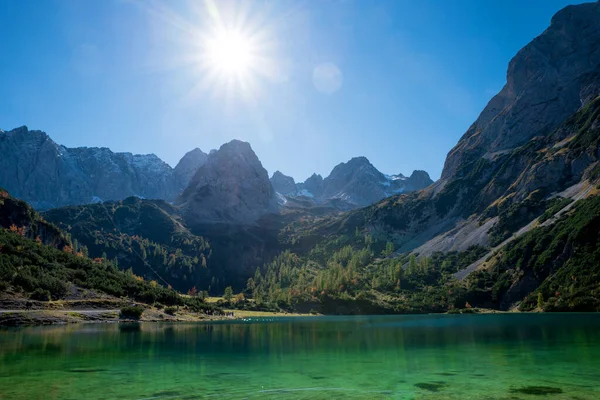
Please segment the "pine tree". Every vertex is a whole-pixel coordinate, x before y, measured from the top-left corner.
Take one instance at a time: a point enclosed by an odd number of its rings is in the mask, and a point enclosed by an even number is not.
[[[233,297],[233,290],[231,286],[227,286],[229,287],[225,288],[224,294],[223,296],[225,301],[230,303]]]
[[[394,251],[394,244],[391,242],[387,242],[386,245],[385,254],[386,256],[390,256]]]
[[[417,269],[417,260],[415,255],[413,254],[411,254],[409,260],[408,272],[410,275],[414,275],[416,273]]]

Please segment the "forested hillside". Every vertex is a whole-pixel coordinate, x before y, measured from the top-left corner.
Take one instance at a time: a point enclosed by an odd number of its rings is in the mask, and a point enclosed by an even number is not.
[[[14,199],[4,190],[0,188],[0,293],[29,297],[34,300],[45,301],[76,297],[80,291],[85,290],[117,297],[125,297],[142,302],[152,304],[156,302],[166,305],[176,305],[187,304],[195,307],[199,310],[212,307],[202,304],[199,299],[185,299],[172,289],[160,284],[156,281],[145,280],[130,269],[124,270],[119,268],[115,261],[104,258],[89,258],[87,248],[55,226],[47,222],[36,212],[24,202]]]

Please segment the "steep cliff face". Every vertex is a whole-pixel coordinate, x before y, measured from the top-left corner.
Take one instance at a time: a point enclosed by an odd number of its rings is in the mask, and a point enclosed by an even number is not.
[[[245,224],[252,224],[262,216],[269,213],[276,212],[278,208],[276,195],[269,180],[267,172],[248,143],[236,140],[225,144],[216,152],[209,155],[205,164],[197,171],[189,185],[175,203],[181,205],[186,220],[190,225],[209,223]]]
[[[28,202],[38,209],[46,209],[65,205],[84,204],[108,200],[117,200],[132,196],[173,200],[189,181],[189,177],[203,161],[202,152],[198,150],[187,154],[175,171],[170,166],[154,155],[136,155],[129,153],[115,153],[106,148],[67,148],[57,144],[43,131],[29,131],[26,126],[5,132],[0,130],[0,184],[15,196]]]
[[[565,7],[554,16],[548,29],[521,50],[511,61],[508,67],[506,85],[488,104],[477,119],[447,156],[441,180],[448,181],[464,175],[468,165],[472,165],[481,157],[489,157],[512,150],[538,136],[548,136],[562,122],[581,107],[582,101],[594,96],[593,74],[597,71],[600,61],[600,2]]]

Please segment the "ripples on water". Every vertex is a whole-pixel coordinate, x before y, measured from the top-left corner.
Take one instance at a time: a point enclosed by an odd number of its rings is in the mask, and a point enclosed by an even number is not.
[[[0,399],[205,399],[216,398],[241,399],[600,399],[600,314],[504,314],[494,315],[281,318],[200,324],[108,324],[0,329]]]

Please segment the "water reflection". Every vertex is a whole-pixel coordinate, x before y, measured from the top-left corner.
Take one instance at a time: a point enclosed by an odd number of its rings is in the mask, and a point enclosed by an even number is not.
[[[167,397],[164,393],[171,392],[171,397],[192,396],[227,395],[231,398],[259,396],[294,398],[329,398],[337,396],[363,398],[403,398],[409,396],[428,398],[451,398],[469,393],[511,397],[532,390],[545,390],[547,398],[576,395],[582,398],[596,398],[600,394],[595,384],[600,377],[600,316],[596,315],[515,315],[353,317],[349,318],[289,318],[272,321],[234,322],[198,324],[113,324],[0,329],[0,397],[16,398],[77,398],[76,394],[85,392],[88,398],[118,398]],[[308,393],[305,389],[317,387],[321,391]]]

